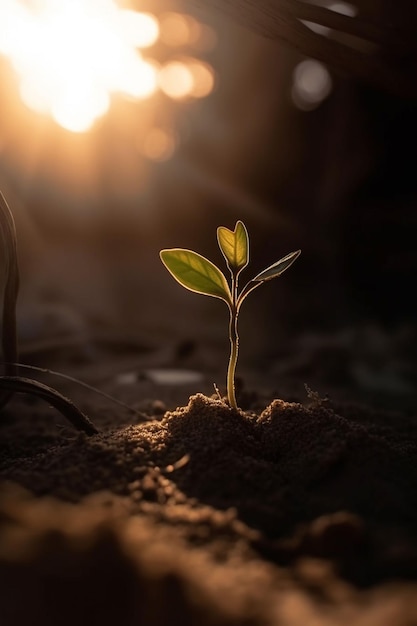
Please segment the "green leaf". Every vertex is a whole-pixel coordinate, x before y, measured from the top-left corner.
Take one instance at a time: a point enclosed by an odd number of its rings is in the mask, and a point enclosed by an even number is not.
[[[246,284],[239,296],[237,302],[237,310],[239,311],[243,302],[249,294],[251,292],[265,282],[281,275],[298,257],[301,253],[301,249],[287,255],[261,272]]]
[[[298,250],[287,255],[264,270],[255,276],[252,280],[255,282],[264,282],[272,279],[279,276],[291,266],[294,261],[298,258],[301,253],[301,250]]]
[[[175,279],[184,287],[194,292],[223,299],[230,307],[231,303],[231,296],[228,284],[224,275],[214,264],[204,257],[192,251],[178,248],[166,249],[160,252],[160,258],[165,266]]]
[[[234,231],[232,231],[225,227],[219,227],[217,230],[217,237],[219,246],[226,260],[229,269],[233,275],[237,275],[240,271],[246,267],[249,261],[249,243],[248,234],[245,226],[242,221],[237,221]]]

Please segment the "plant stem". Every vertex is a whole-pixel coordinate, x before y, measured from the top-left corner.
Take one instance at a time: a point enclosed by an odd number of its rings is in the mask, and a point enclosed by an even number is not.
[[[237,276],[232,274],[232,303],[230,307],[230,321],[229,326],[230,350],[230,355],[227,376],[227,391],[228,401],[231,407],[235,409],[238,409],[235,393],[235,373],[238,356],[239,341],[237,327],[238,318],[237,299]]]

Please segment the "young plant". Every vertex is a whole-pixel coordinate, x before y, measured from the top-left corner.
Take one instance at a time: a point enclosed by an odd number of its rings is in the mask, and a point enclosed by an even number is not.
[[[290,253],[261,272],[248,282],[239,293],[238,288],[238,279],[241,272],[249,263],[249,240],[247,230],[242,221],[238,221],[233,231],[223,227],[217,228],[217,238],[219,246],[231,275],[231,284],[229,285],[225,276],[212,262],[199,254],[190,250],[177,248],[161,250],[160,255],[162,262],[177,282],[190,291],[222,299],[228,305],[230,316],[229,328],[230,350],[230,356],[227,375],[227,395],[230,406],[237,409],[235,390],[235,373],[238,355],[239,340],[238,333],[238,317],[241,305],[250,292],[266,282],[281,275],[300,256],[300,250]]]

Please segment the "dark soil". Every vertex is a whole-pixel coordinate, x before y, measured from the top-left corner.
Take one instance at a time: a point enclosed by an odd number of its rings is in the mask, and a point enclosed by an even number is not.
[[[413,415],[322,400],[312,393],[304,404],[276,399],[264,410],[233,411],[221,400],[196,393],[186,406],[166,412],[162,400],[150,402],[134,415],[99,402],[88,411],[101,433],[90,437],[78,433],[37,400],[21,397],[6,408],[0,429],[2,492],[0,507],[0,621],[3,626],[92,625],[250,624],[255,625],[354,625],[397,626],[417,624],[417,423]]]

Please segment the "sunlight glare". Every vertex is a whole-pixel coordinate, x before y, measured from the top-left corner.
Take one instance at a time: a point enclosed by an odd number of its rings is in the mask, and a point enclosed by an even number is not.
[[[152,16],[124,9],[119,9],[113,0],[35,0],[23,2],[16,0],[1,0],[0,17],[0,53],[8,56],[20,77],[20,93],[25,105],[38,112],[49,113],[61,126],[73,132],[83,132],[89,129],[98,118],[108,110],[112,92],[135,98],[149,97],[157,87],[156,69],[143,59],[137,48],[152,45],[159,37],[158,21]]]

